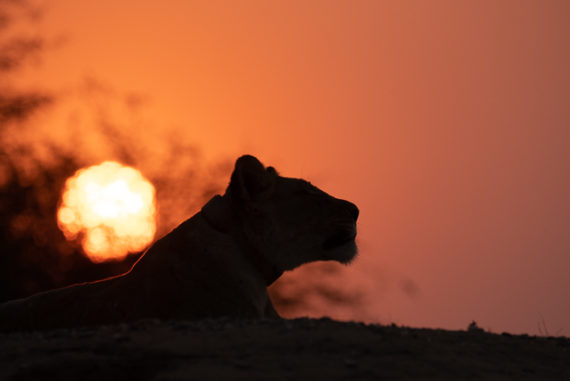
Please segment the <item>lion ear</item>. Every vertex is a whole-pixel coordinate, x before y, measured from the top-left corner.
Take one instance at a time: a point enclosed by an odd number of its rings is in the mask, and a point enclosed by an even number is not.
[[[244,155],[237,159],[234,170],[232,174],[228,190],[235,196],[244,200],[253,200],[258,199],[261,195],[265,194],[273,188],[275,178],[274,171],[267,170],[259,160],[253,156],[249,155]]]

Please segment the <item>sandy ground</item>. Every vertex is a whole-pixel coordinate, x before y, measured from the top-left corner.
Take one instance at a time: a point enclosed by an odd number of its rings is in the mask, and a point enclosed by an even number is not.
[[[462,331],[432,330],[338,322],[326,319],[303,319],[276,321],[241,321],[222,319],[190,322],[164,322],[151,320],[119,325],[39,332],[0,334],[0,380],[111,380],[115,379],[148,380],[286,380],[312,379],[339,380],[378,379],[387,380],[570,380],[570,338],[545,338],[492,334],[478,330]]]

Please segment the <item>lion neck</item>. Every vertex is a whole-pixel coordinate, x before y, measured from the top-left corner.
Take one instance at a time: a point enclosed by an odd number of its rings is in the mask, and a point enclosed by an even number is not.
[[[230,235],[237,241],[241,248],[240,252],[244,257],[258,272],[263,278],[267,286],[270,285],[282,275],[283,271],[269,261],[264,254],[255,248],[253,244],[246,239],[244,234],[240,229],[236,229],[236,225],[239,226],[239,219],[235,215],[226,199],[220,195],[216,195],[207,203],[203,207],[201,211],[205,221],[215,230],[223,234]]]

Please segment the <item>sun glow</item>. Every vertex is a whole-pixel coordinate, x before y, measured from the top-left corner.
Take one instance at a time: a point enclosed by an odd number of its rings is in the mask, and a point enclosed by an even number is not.
[[[79,240],[87,256],[95,263],[113,259],[122,259],[130,252],[142,251],[152,240],[156,231],[155,216],[155,191],[153,185],[136,169],[114,162],[108,161],[101,164],[79,170],[67,180],[58,214],[58,225],[68,240]]]

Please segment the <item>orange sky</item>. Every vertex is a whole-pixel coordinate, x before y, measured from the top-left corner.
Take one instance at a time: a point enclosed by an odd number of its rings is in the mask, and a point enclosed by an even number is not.
[[[347,286],[366,290],[366,311],[326,311],[334,317],[463,330],[473,319],[486,330],[537,333],[537,325],[544,320],[550,333],[570,334],[570,70],[570,3],[566,1],[408,1],[245,1],[237,3],[228,1],[98,1],[51,0],[39,28],[54,41],[35,70],[23,78],[31,84],[53,89],[67,101],[44,127],[43,138],[65,144],[68,130],[80,131],[85,140],[81,150],[95,161],[110,159],[93,134],[95,124],[73,98],[95,82],[105,99],[88,106],[104,112],[128,133],[151,145],[174,138],[198,146],[208,160],[252,152],[287,176],[304,177],[333,195],[354,201],[362,210],[359,222],[360,258],[341,275]],[[108,100],[123,97],[130,99],[130,108]]]

